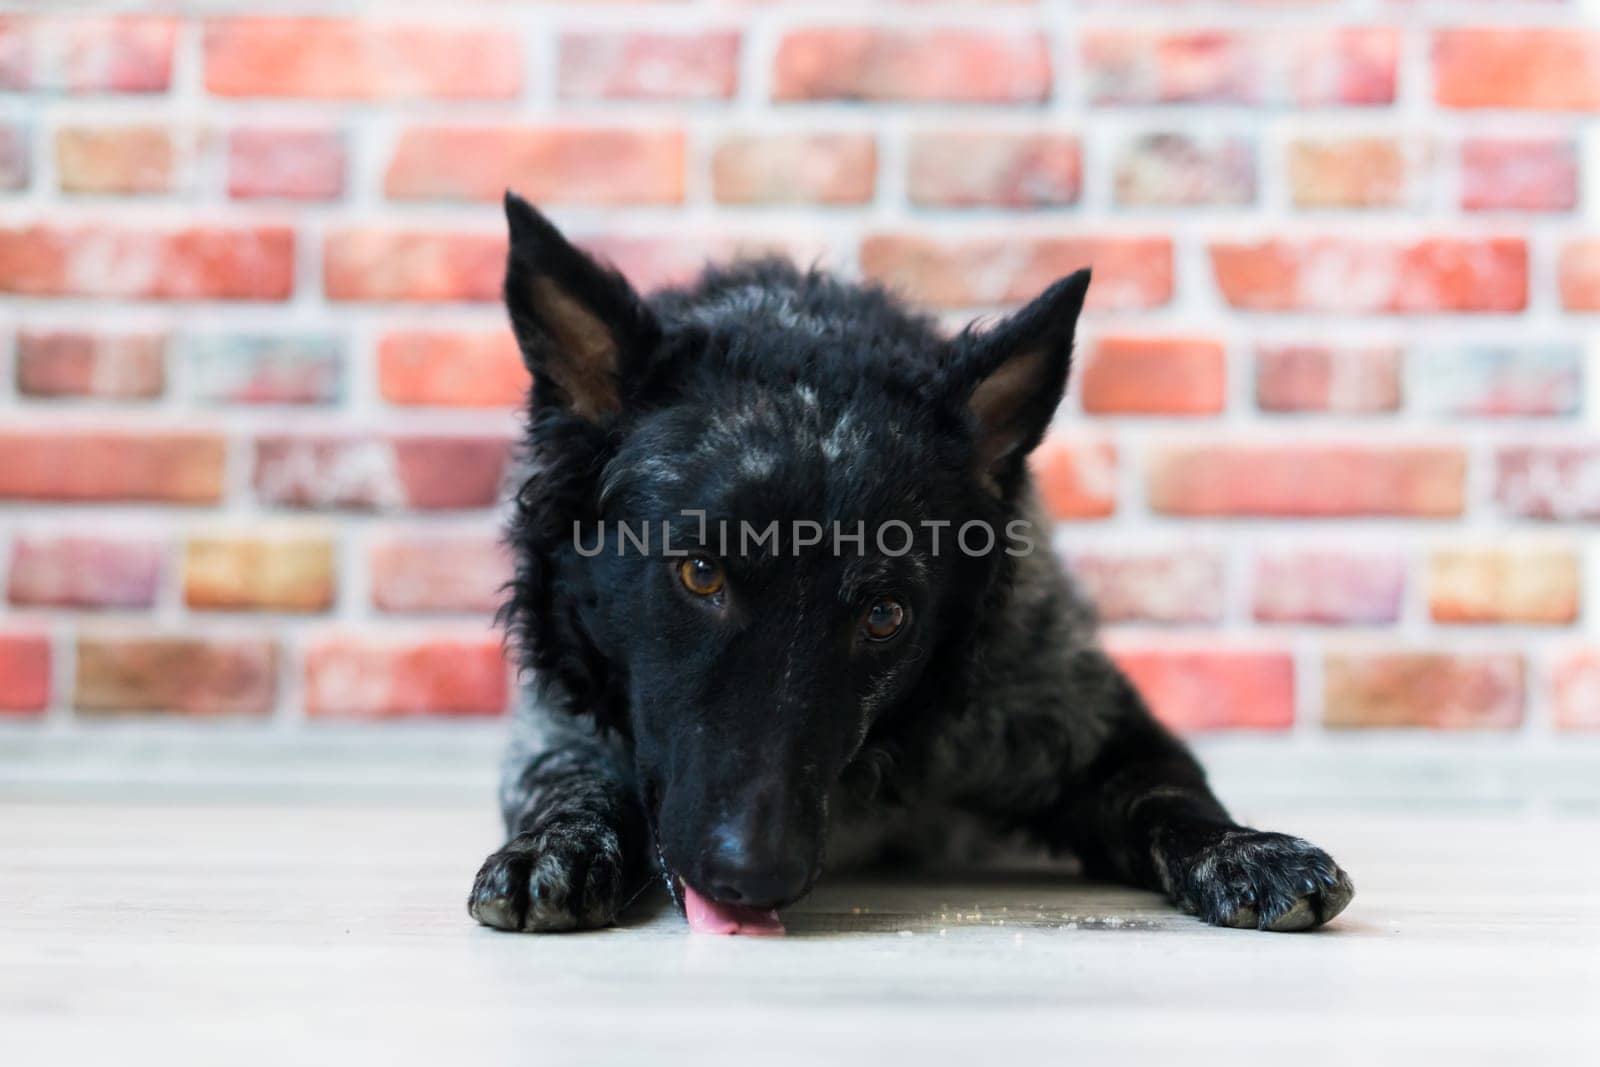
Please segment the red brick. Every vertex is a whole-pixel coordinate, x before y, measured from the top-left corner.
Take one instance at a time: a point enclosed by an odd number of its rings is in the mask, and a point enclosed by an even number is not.
[[[1220,551],[1197,549],[1184,551],[1127,550],[1070,552],[1067,562],[1078,584],[1094,603],[1101,620],[1110,623],[1139,622],[1162,623],[1220,623],[1225,599],[1225,560]]]
[[[497,637],[485,636],[468,639],[437,639],[406,641],[386,641],[349,637],[319,639],[307,652],[305,668],[305,713],[313,718],[388,719],[425,715],[498,715],[504,711],[508,696],[508,672]]]
[[[1507,139],[1471,138],[1461,145],[1461,207],[1467,211],[1506,211],[1561,212],[1574,210],[1578,201],[1578,162],[1574,143],[1563,139]]]
[[[18,123],[0,123],[0,190],[15,191],[26,188],[30,181],[31,169],[31,157],[28,128]]]
[[[200,716],[223,715],[266,715],[273,709],[277,692],[278,648],[269,640],[185,637],[84,636],[78,639],[74,705],[79,711],[95,713],[132,712],[160,712]]]
[[[1589,521],[1600,519],[1600,444],[1591,443],[1555,445],[1507,446],[1499,449],[1496,455],[1494,497],[1500,511],[1509,516],[1544,520]]]
[[[1290,728],[1294,719],[1294,661],[1286,651],[1215,647],[1179,648],[1148,648],[1114,640],[1108,649],[1159,719],[1173,728],[1185,732],[1232,729],[1279,730]]]
[[[503,587],[513,574],[508,548],[495,537],[488,536],[414,534],[385,537],[372,547],[369,558],[373,606],[387,613],[449,613],[492,614],[505,598]]]
[[[1433,53],[1435,100],[1446,107],[1591,111],[1600,110],[1600,33],[1571,27],[1531,28],[1447,28],[1435,34]]]
[[[777,134],[773,135],[741,135],[724,138],[715,149],[712,164],[714,197],[719,203],[741,204],[786,203],[857,204],[871,201],[875,188],[877,164],[876,141],[868,134]]]
[[[870,27],[841,27],[798,30],[785,35],[778,46],[773,93],[779,101],[816,100],[860,100],[971,103],[1037,103],[1050,98],[1051,68],[1045,34],[1033,31],[989,31],[974,29],[926,29],[906,30]]]
[[[163,93],[169,88],[178,24],[177,18],[133,16],[119,17],[74,16],[70,17],[0,17],[0,90],[39,90],[78,93]]]
[[[16,384],[20,394],[37,397],[90,397],[102,399],[148,399],[160,396],[165,390],[165,362],[166,336],[159,334],[98,334],[73,330],[51,331],[25,330],[18,335],[16,354]]]
[[[1329,653],[1324,660],[1324,724],[1334,728],[1376,728],[1421,727],[1454,729],[1475,728],[1510,728],[1519,725],[1523,716],[1524,662],[1516,653],[1447,654],[1418,651]]]
[[[907,194],[912,203],[924,206],[959,207],[1043,208],[1077,203],[1081,192],[1082,166],[1080,141],[1075,137],[1048,133],[1002,133],[971,131],[925,131],[913,135],[909,147]]]
[[[377,510],[448,510],[489,507],[497,502],[509,444],[505,438],[485,436],[412,435],[401,437],[289,435],[266,435],[255,442],[253,483],[257,497],[265,504],[293,508]]]
[[[1226,392],[1225,354],[1221,342],[1200,338],[1150,338],[1115,336],[1097,340],[1078,380],[1084,411],[1094,414],[1150,414],[1189,415],[1218,413],[1224,409]]]
[[[1459,239],[1439,238],[1404,244],[1337,238],[1319,238],[1307,240],[1270,240],[1257,243],[1213,242],[1210,256],[1218,285],[1230,306],[1255,311],[1293,311],[1430,313],[1435,312],[1519,312],[1526,308],[1528,287],[1528,248],[1521,238]]]
[[[1325,208],[1346,208],[1400,206],[1408,200],[1408,150],[1398,139],[1387,137],[1361,137],[1326,139],[1297,139],[1288,145],[1287,171],[1292,200],[1297,207]]]
[[[1565,625],[1576,621],[1579,615],[1581,571],[1577,554],[1562,550],[1474,550],[1458,549],[1434,552],[1430,565],[1429,606],[1435,623],[1513,623]]]
[[[335,550],[331,538],[318,535],[235,536],[211,535],[191,537],[185,545],[183,569],[183,600],[190,609],[302,612],[325,612],[334,604],[336,580]]]
[[[1551,678],[1551,700],[1556,726],[1565,729],[1600,729],[1600,650],[1580,649],[1564,655],[1554,666]]]
[[[1265,412],[1297,412],[1372,413],[1397,411],[1401,404],[1401,349],[1390,346],[1335,347],[1326,345],[1258,345],[1255,352],[1255,391],[1257,406]]]
[[[279,198],[293,200],[329,200],[338,198],[345,188],[346,152],[343,138],[339,132],[326,129],[289,129],[263,127],[235,129],[229,132],[227,146],[227,194],[234,199]]]
[[[45,636],[26,634],[0,634],[0,714],[41,712],[49,705],[51,662],[49,639]]]
[[[15,605],[86,609],[149,609],[155,604],[164,568],[165,546],[158,540],[26,534],[18,536],[13,544],[8,593],[9,601]]]
[[[1057,519],[1095,519],[1109,517],[1116,512],[1118,461],[1115,448],[1110,442],[1070,439],[1053,434],[1046,437],[1030,457],[1030,464],[1040,500],[1048,514]]]
[[[538,203],[615,204],[676,204],[684,198],[686,142],[683,130],[655,125],[642,130],[577,127],[416,127],[404,131],[385,175],[385,192],[390,198],[498,201],[509,187]]]
[[[217,227],[159,230],[112,226],[75,226],[36,225],[24,228],[0,228],[0,291],[32,296],[73,296],[133,299],[208,299],[287,300],[293,286],[294,232],[283,226]]]
[[[157,127],[93,127],[73,126],[58,129],[55,141],[57,177],[61,191],[77,194],[158,194],[173,191],[176,172],[176,153],[172,136],[167,130]]]
[[[1253,574],[1253,616],[1257,622],[1376,625],[1396,622],[1400,616],[1406,577],[1405,558],[1395,554],[1362,554],[1338,551],[1303,551],[1265,554],[1256,559]]]
[[[860,248],[861,269],[869,278],[896,287],[912,299],[943,308],[1014,304],[1033,298],[1058,279],[1091,264],[1095,272],[1087,302],[1091,309],[1140,310],[1169,304],[1173,290],[1172,243],[1166,238],[1025,237],[1020,235],[942,241],[905,234],[879,234],[866,237]]]
[[[1395,100],[1401,37],[1394,27],[1293,31],[1275,30],[1258,32],[1203,30],[1159,32],[1100,27],[1083,33],[1081,50],[1091,103],[1102,105],[1201,103],[1251,104],[1290,103],[1305,107],[1389,105]]]
[[[1245,205],[1255,202],[1257,191],[1255,144],[1250,138],[1233,136],[1203,137],[1161,133],[1142,136],[1126,143],[1119,150],[1115,166],[1115,194],[1118,204],[1141,206]]]
[[[558,96],[570,100],[644,99],[653,100],[726,100],[733,96],[737,88],[740,36],[732,31],[680,33],[584,31],[562,33],[559,48]]]
[[[441,231],[387,230],[360,228],[331,230],[326,236],[323,251],[324,290],[329,299],[340,301],[412,301],[435,302],[466,301],[498,301],[505,269],[506,239],[502,234]]]
[[[380,394],[389,403],[410,406],[477,407],[514,407],[525,401],[531,380],[515,341],[508,329],[474,333],[418,330],[387,332],[378,344],[378,377]]]
[[[217,503],[222,497],[226,445],[223,438],[215,434],[167,432],[84,432],[0,430],[0,498],[58,501],[140,501],[191,504]]]
[[[1441,517],[1460,515],[1464,506],[1466,458],[1463,448],[1398,444],[1330,445],[1283,441],[1271,444],[1174,445],[1155,448],[1148,458],[1148,498],[1153,511],[1178,515],[1331,516],[1390,516]]]
[[[320,18],[229,18],[208,24],[205,39],[205,85],[210,92],[224,96],[321,98],[326,99],[513,98],[522,88],[519,35],[500,25],[473,26],[413,25]]]
[[[1566,243],[1561,249],[1559,261],[1559,283],[1562,305],[1567,311],[1600,312],[1600,238]]]

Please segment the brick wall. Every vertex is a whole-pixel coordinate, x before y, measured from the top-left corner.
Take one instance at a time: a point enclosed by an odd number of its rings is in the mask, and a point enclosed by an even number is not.
[[[281,16],[284,5],[161,5],[193,15],[10,15],[0,30],[0,718],[64,727],[129,714],[277,722],[500,714],[509,686],[489,617],[508,564],[496,542],[496,492],[525,379],[494,299],[504,251],[496,198],[515,185],[645,286],[683,277],[706,257],[773,248],[887,281],[957,321],[1027,298],[1057,276],[1092,261],[1097,273],[1071,396],[1038,464],[1062,549],[1103,605],[1114,650],[1170,719],[1190,729],[1322,732],[1393,726],[1553,735],[1599,724],[1600,346],[1600,25],[1593,5],[1557,0],[1195,0],[525,3],[464,1],[450,5],[388,4],[375,16]]]

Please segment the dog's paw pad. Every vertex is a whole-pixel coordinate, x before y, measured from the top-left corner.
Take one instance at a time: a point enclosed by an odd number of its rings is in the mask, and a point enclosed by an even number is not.
[[[487,859],[478,872],[468,902],[469,913],[480,923],[497,929],[547,932],[599,928],[613,923],[621,906],[624,886],[624,863],[614,834],[586,836],[544,831],[520,835]]]
[[[1226,834],[1215,843],[1202,850],[1189,869],[1179,900],[1190,910],[1214,925],[1285,932],[1319,927],[1343,911],[1355,894],[1349,878],[1325,852],[1302,840],[1282,834],[1240,831]]]

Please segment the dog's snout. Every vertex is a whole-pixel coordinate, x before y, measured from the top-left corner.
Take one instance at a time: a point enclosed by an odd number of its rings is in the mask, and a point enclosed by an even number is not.
[[[804,890],[810,874],[809,864],[803,858],[762,847],[733,834],[719,833],[704,858],[703,878],[706,890],[712,898],[721,902],[760,907],[774,907],[794,901]]]

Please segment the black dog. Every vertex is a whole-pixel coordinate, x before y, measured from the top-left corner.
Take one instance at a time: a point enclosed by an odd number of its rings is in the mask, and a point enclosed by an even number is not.
[[[880,290],[769,261],[709,271],[694,286],[641,299],[624,279],[574,248],[532,206],[507,194],[511,241],[504,298],[532,376],[528,463],[510,533],[519,564],[506,614],[528,675],[500,793],[510,841],[483,864],[469,897],[471,915],[498,929],[547,931],[606,926],[657,867],[696,927],[764,933],[828,866],[947,849],[954,840],[1016,836],[1080,856],[1089,871],[1155,890],[1210,923],[1278,930],[1313,928],[1339,913],[1354,895],[1349,879],[1326,853],[1298,838],[1238,826],[1213,795],[1191,754],[1153,719],[1136,691],[1095,643],[1092,609],[1074,594],[1034,516],[1026,457],[1046,430],[1066,384],[1074,331],[1090,274],[1068,276],[998,326],[949,339]]]

